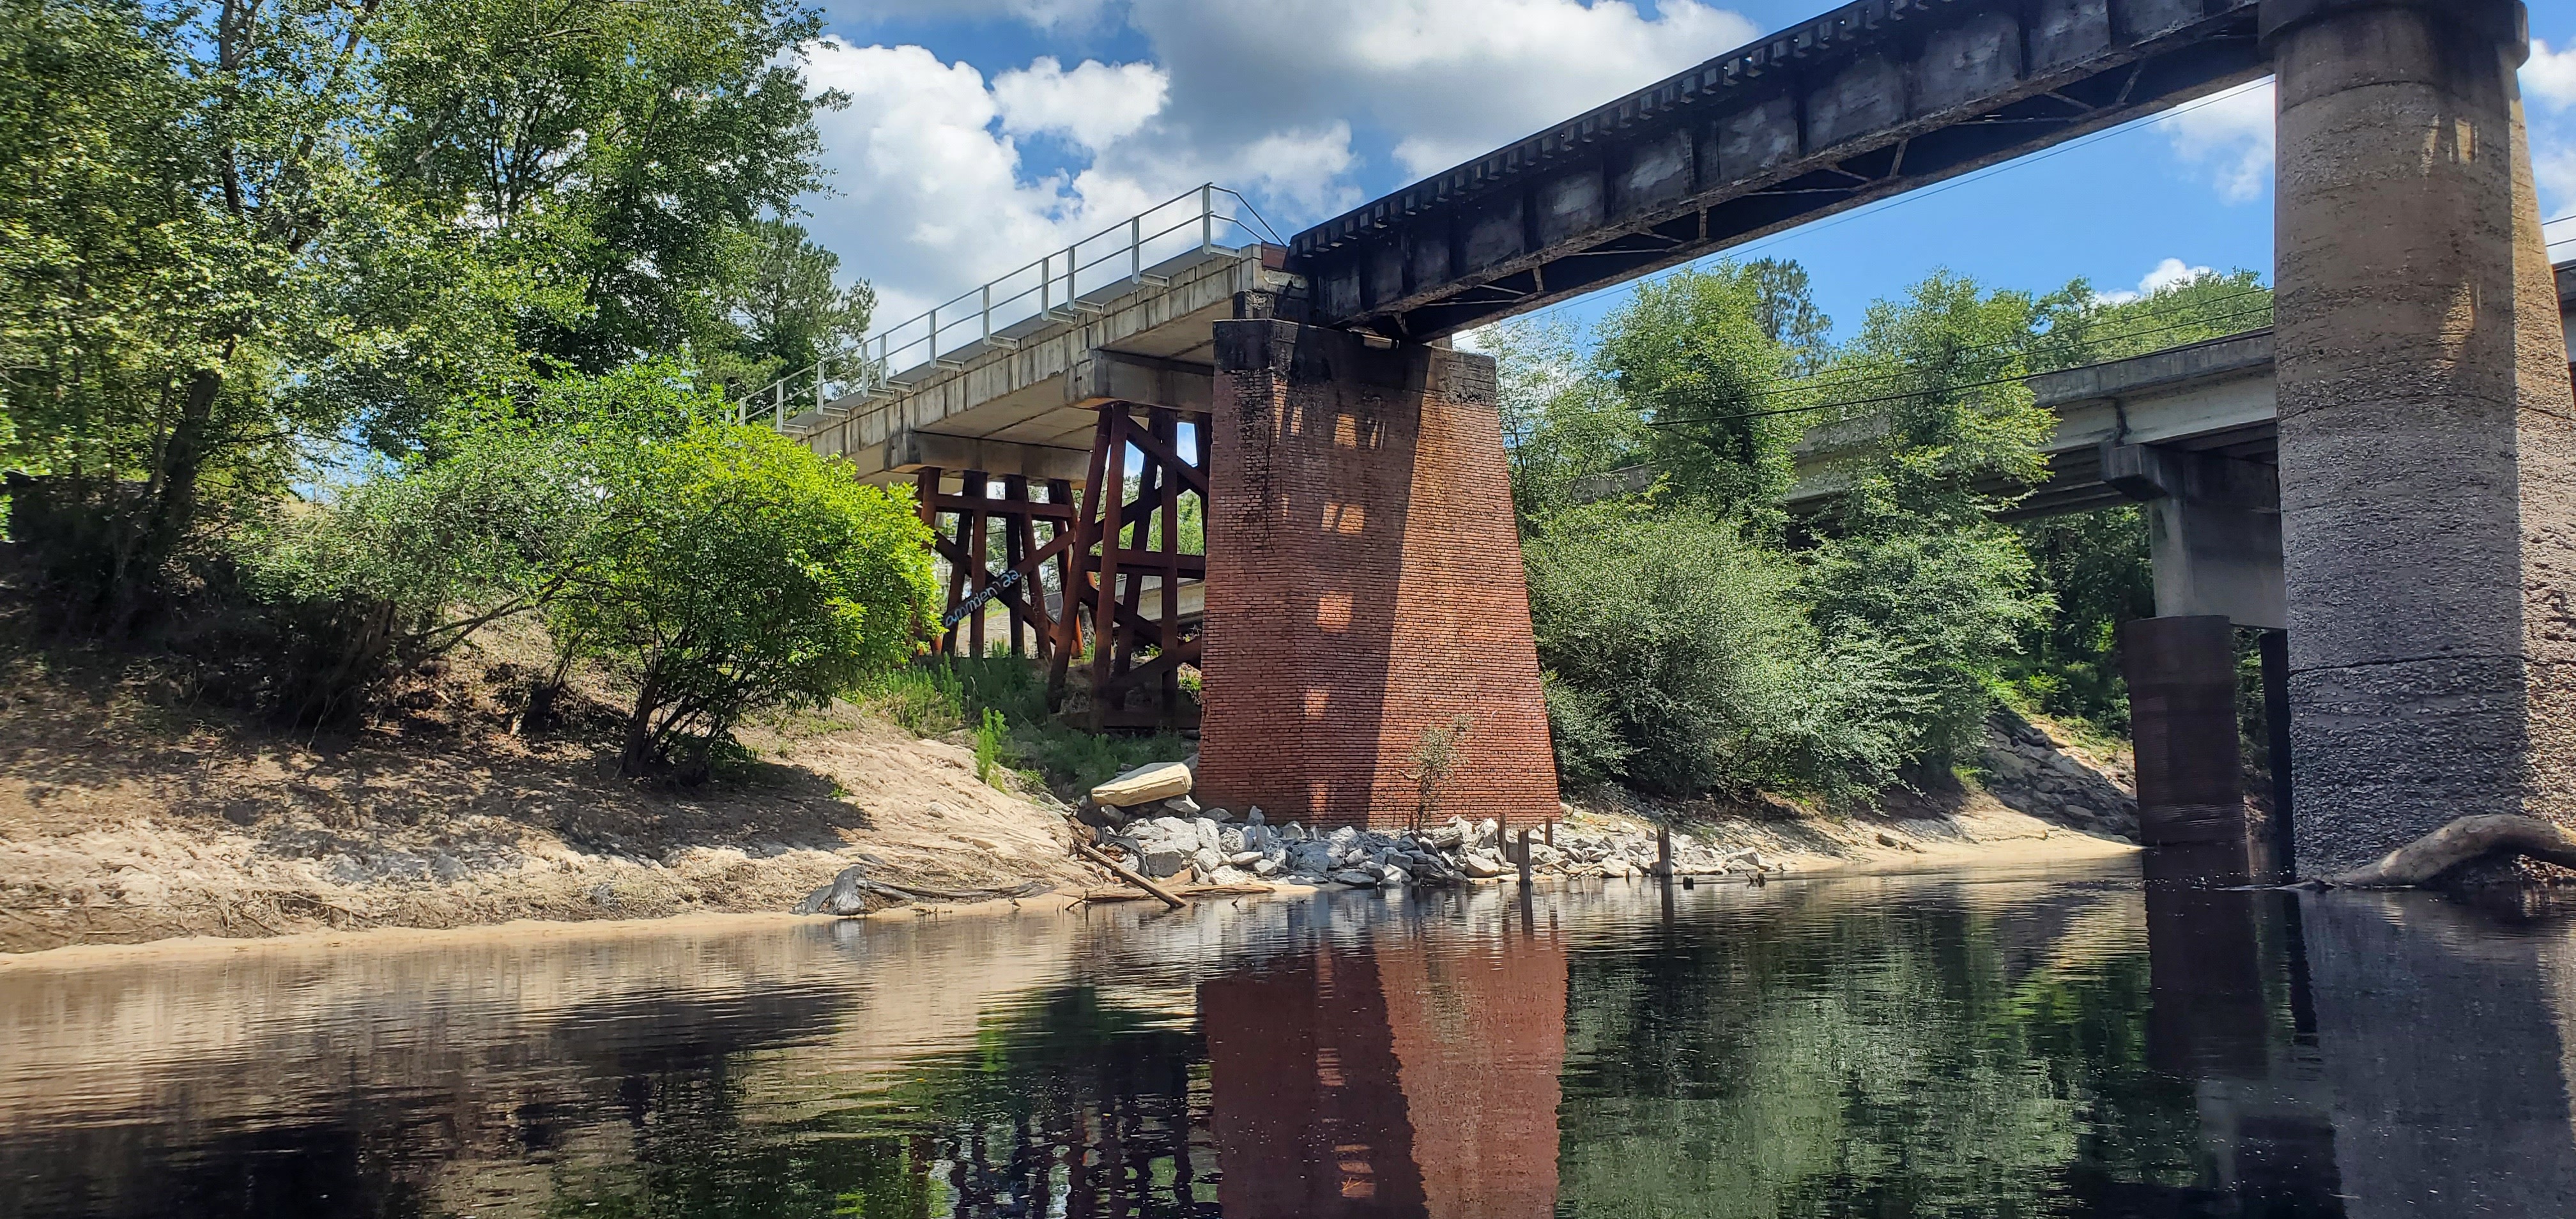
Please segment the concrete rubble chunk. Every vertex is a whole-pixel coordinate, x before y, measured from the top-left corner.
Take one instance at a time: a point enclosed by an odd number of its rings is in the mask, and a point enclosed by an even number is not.
[[[1132,769],[1094,787],[1090,794],[1098,803],[1124,808],[1130,808],[1188,794],[1193,789],[1194,777],[1189,767],[1177,762],[1149,764]]]
[[[1139,859],[1138,870],[1148,878],[1161,879],[1176,875],[1189,864],[1190,857],[1180,850],[1147,850]]]
[[[1353,868],[1333,871],[1329,875],[1329,880],[1353,887],[1374,888],[1380,884],[1380,878],[1376,873]]]

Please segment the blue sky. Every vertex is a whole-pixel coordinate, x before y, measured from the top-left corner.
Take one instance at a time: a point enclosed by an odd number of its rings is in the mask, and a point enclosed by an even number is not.
[[[1827,1],[1557,0],[830,0],[831,45],[814,48],[808,74],[853,99],[821,120],[834,192],[809,200],[812,227],[852,275],[877,284],[889,323],[1208,179],[1244,191],[1283,234],[1831,6]],[[1994,286],[2047,290],[2081,275],[2102,292],[2138,291],[2195,268],[2269,270],[2271,258],[2270,99],[2268,83],[2059,151],[1770,239],[1738,254],[1794,258],[1811,270],[1820,302],[1847,335],[1867,305],[1944,266]],[[2531,6],[2537,53],[2523,72],[2544,216],[2576,213],[2576,3],[2544,0]],[[1617,302],[1616,289],[1553,311],[1583,325]],[[2551,227],[2558,258],[2576,257],[2576,221]]]

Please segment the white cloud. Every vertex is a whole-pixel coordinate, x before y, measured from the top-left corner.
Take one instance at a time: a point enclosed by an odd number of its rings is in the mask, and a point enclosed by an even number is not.
[[[2141,279],[2137,288],[2142,295],[2152,296],[2174,288],[2186,285],[2202,277],[2215,274],[2214,268],[2204,265],[2188,266],[2179,258],[2167,257]]]
[[[918,46],[815,45],[807,72],[814,86],[848,92],[850,106],[818,116],[833,192],[807,201],[816,238],[843,255],[844,270],[877,285],[883,322],[893,322],[1209,180],[1246,192],[1283,236],[1362,199],[1355,130],[1364,126],[1392,141],[1393,169],[1417,177],[1543,127],[1748,41],[1757,31],[1744,17],[1695,0],[1663,0],[1652,18],[1626,0],[1275,0],[1254,4],[1175,0],[1123,0],[1125,20],[1152,47],[1152,62],[1074,64],[1046,55],[992,76]],[[842,18],[1012,17],[1044,30],[1105,17],[1121,7],[1104,0],[851,0]],[[1020,143],[1034,137],[1059,137],[1074,155],[1033,168]]]
[[[2146,273],[2138,283],[2135,290],[2117,290],[2105,293],[2096,292],[2093,299],[2099,304],[2112,305],[2129,303],[2189,284],[2201,277],[2215,274],[2214,268],[2206,265],[2191,265],[2176,257],[2167,257]]]
[[[1096,151],[1115,140],[1131,135],[1164,108],[1168,93],[1169,76],[1154,65],[1142,63],[1111,65],[1088,59],[1067,72],[1053,56],[1041,56],[1025,68],[1004,72],[993,78],[992,91],[999,106],[1004,132],[1015,135],[1062,134],[1087,150]]]
[[[2534,38],[2532,42],[2530,56],[2519,72],[2520,82],[2527,101],[2537,101],[2552,109],[2562,109],[2576,104],[2576,44],[2554,52],[2545,40]]]
[[[1276,130],[1204,154],[1156,135],[1167,87],[1162,73],[1149,65],[1084,63],[1070,70],[1048,57],[988,81],[971,64],[943,62],[922,46],[855,47],[828,41],[810,47],[810,85],[849,94],[847,107],[818,114],[830,192],[806,199],[808,229],[842,256],[845,273],[869,280],[880,292],[879,326],[904,322],[927,308],[1212,180],[1312,213],[1350,201],[1351,137],[1347,123]],[[1022,157],[1021,136],[1057,132],[1093,155],[1089,167],[1035,174]]]
[[[2260,198],[2269,183],[2274,163],[2275,131],[2275,94],[2269,78],[2228,90],[2167,117],[2162,123],[2177,155],[2206,175],[2227,203],[2246,203]]]
[[[1666,0],[1652,19],[1622,0],[1583,4],[1570,0],[1280,0],[1251,4],[1180,0],[1133,0],[1127,17],[1173,73],[1173,129],[1212,145],[1276,124],[1311,131],[1335,121],[1366,121],[1395,135],[1394,157],[1406,175],[1426,175],[1747,42],[1757,31],[1748,19],[1692,0]]]
[[[993,130],[1001,110],[980,72],[966,64],[946,64],[919,46],[854,48],[828,41],[812,47],[807,77],[815,88],[838,88],[852,97],[849,106],[817,115],[832,194],[808,200],[808,226],[820,241],[842,255],[845,270],[874,282],[881,296],[880,322],[898,320],[1053,246],[1086,217],[1083,201],[1060,177],[1024,183],[1016,143]]]

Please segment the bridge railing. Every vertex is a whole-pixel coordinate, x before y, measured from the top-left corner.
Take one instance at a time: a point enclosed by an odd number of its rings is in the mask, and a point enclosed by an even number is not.
[[[1154,268],[1184,254],[1235,250],[1256,241],[1279,242],[1279,237],[1239,193],[1208,183],[1187,192],[868,336],[853,355],[827,359],[790,373],[735,400],[736,422],[768,416],[777,428],[808,411],[831,414],[835,403],[889,393],[897,376],[926,367],[957,367],[952,361],[976,351],[1018,346],[1012,330],[1033,319],[1072,321],[1100,310],[1104,298],[1155,284]]]

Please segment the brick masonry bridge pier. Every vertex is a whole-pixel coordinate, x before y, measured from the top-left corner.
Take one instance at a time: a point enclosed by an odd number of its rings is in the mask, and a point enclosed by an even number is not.
[[[1215,798],[1326,822],[1402,823],[1417,806],[1420,744],[1463,722],[1463,756],[1443,807],[1525,823],[1550,815],[1555,795],[1486,359],[1446,348],[1447,336],[2141,117],[2271,73],[2279,80],[2278,266],[2269,452],[2215,451],[2139,438],[2087,453],[2094,483],[2158,497],[2180,539],[2216,520],[2279,530],[2283,574],[2277,602],[2259,580],[2179,585],[2129,649],[2167,668],[2139,684],[2173,696],[2140,709],[2142,801],[2187,809],[2218,744],[2204,686],[2229,622],[2287,630],[2286,679],[2303,872],[2354,865],[2464,812],[2576,817],[2576,624],[2568,607],[2576,544],[2576,414],[2513,75],[2529,46],[2517,0],[1863,0],[1806,21],[1277,242],[1226,243],[1219,228],[1242,221],[1205,190],[1176,223],[1149,216],[1032,265],[1036,288],[987,285],[863,367],[775,387],[754,406],[875,478],[916,481],[956,578],[964,646],[982,646],[987,616],[1063,671],[1088,639],[1095,723],[1127,715],[1187,661],[1204,670],[1203,779]],[[1205,507],[1204,553],[1176,549],[1175,506],[1192,495]],[[1008,524],[1007,554],[983,550],[987,520]],[[1129,453],[1145,462],[1134,500],[1124,490]],[[1034,592],[1048,563],[1066,596]]]

